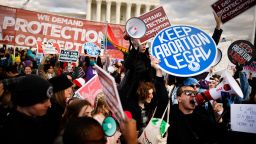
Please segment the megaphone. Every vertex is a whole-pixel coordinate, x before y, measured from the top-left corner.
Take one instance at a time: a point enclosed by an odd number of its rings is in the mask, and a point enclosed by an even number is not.
[[[102,127],[105,135],[109,137],[113,136],[115,133],[117,129],[117,124],[115,120],[113,119],[115,118],[113,118],[109,116],[110,117],[107,117],[103,120]]]
[[[222,52],[218,47],[217,50],[217,57],[213,65],[214,66],[215,66],[221,61],[222,57]]]
[[[130,18],[126,23],[125,28],[126,32],[130,37],[135,38],[140,38],[144,36],[146,32],[146,24],[140,19],[136,17],[132,17],[134,18]]]
[[[197,94],[195,97],[195,102],[199,105],[203,104],[206,101],[212,100],[216,100],[222,97],[223,94],[224,96],[226,92],[227,93],[230,95],[236,95],[242,98],[244,97],[241,89],[237,82],[235,80],[230,73],[225,70],[223,71],[221,76],[223,80],[218,84],[216,88],[213,88],[202,93]]]

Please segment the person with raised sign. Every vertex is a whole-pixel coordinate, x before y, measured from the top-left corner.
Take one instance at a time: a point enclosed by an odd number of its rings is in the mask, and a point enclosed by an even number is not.
[[[134,99],[136,94],[136,91],[138,87],[140,82],[152,82],[154,76],[152,75],[153,68],[151,68],[151,63],[148,50],[146,47],[146,44],[139,44],[138,40],[136,39],[130,38],[128,35],[130,43],[130,47],[129,52],[126,58],[125,57],[124,66],[126,71],[124,79],[126,81],[122,81],[119,90],[121,101],[124,108],[127,106],[127,101],[130,99]],[[126,35],[125,38],[127,37]]]
[[[55,64],[55,60],[53,56],[51,55],[45,55],[45,56],[42,60],[38,68],[38,70],[39,76],[40,76],[47,80],[57,75],[57,69],[59,69],[54,66],[58,65],[58,64],[57,60]]]

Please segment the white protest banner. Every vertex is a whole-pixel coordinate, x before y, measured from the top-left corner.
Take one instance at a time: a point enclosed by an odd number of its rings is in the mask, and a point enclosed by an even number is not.
[[[95,70],[96,70],[99,77],[100,82],[101,82],[103,93],[104,93],[106,97],[105,98],[106,102],[109,107],[111,111],[117,119],[117,120],[119,123],[124,120],[125,116],[124,113],[119,96],[119,94],[117,90],[117,86],[115,81],[113,77],[104,70],[98,66],[96,64],[95,66]]]
[[[77,61],[79,57],[79,52],[77,51],[67,50],[61,49],[59,57],[59,61],[66,62],[77,62]]]
[[[256,133],[256,105],[254,104],[232,104],[231,107],[231,129],[234,131],[244,132],[251,133]]]
[[[100,83],[98,75],[95,75],[95,76],[88,81],[87,83],[77,90],[75,94],[79,96],[79,97],[87,100],[94,106],[95,100],[97,96],[98,95],[103,92],[102,91],[101,83]]]
[[[149,12],[142,15],[143,16],[138,17],[145,22],[147,28],[146,33],[140,40],[140,42],[142,42],[146,41],[151,38],[155,36],[158,32],[167,27],[171,26],[170,22],[169,21],[168,17],[165,12],[162,6],[157,8]]]
[[[60,48],[58,43],[54,43],[49,41],[43,41],[45,42],[38,41],[37,44],[37,53],[50,54],[59,54],[60,52]]]

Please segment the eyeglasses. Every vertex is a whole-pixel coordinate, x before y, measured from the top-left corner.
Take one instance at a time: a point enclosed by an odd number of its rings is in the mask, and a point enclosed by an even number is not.
[[[188,96],[192,96],[193,97],[197,95],[197,92],[195,91],[188,90],[184,90],[183,93]]]

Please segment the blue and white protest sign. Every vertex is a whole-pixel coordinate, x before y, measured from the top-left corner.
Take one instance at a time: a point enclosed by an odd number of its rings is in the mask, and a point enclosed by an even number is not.
[[[200,74],[205,71],[209,69],[211,65],[213,65],[217,55],[217,49],[214,40],[207,34],[203,31],[195,27],[191,26],[185,26],[172,26],[164,29],[157,34],[154,39],[151,48],[151,54],[155,57],[160,60],[159,67],[164,71],[169,74],[181,77],[185,77],[194,76]]]
[[[83,46],[85,53],[86,54],[87,54],[93,57],[97,57],[100,53],[100,48],[92,42],[86,42]]]

